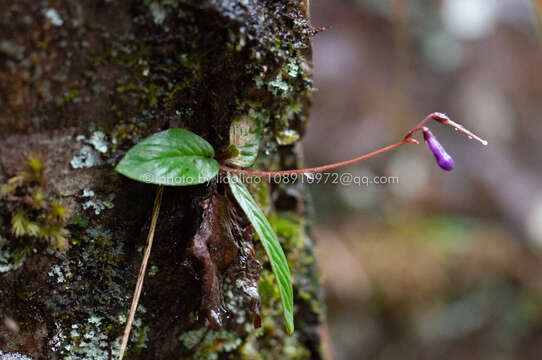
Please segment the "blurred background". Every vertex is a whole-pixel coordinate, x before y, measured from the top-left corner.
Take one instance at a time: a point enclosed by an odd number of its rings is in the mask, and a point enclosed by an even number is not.
[[[540,17],[542,2],[523,0],[311,0],[312,26],[329,28],[314,37],[315,91],[310,124],[304,141],[307,166],[318,165],[348,159],[398,141],[428,113],[439,110],[489,141],[487,147],[433,121],[428,125],[455,160],[456,169],[449,173],[442,171],[425,145],[406,145],[387,154],[339,170],[361,176],[397,176],[399,183],[367,186],[328,184],[309,185],[316,207],[314,230],[320,246],[320,259],[327,292],[329,334],[335,359],[542,359],[542,143],[542,63]]]

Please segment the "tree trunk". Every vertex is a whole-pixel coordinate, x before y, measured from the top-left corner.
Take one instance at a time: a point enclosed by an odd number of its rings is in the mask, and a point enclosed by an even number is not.
[[[129,148],[148,135],[174,126],[188,129],[208,140],[219,154],[227,154],[231,119],[245,117],[263,126],[257,167],[264,169],[294,168],[301,165],[296,143],[305,128],[311,88],[310,27],[307,3],[287,0],[251,0],[39,1],[0,2],[0,147],[0,285],[0,359],[109,359],[117,356],[149,226],[156,187],[127,179],[112,170]],[[259,242],[252,239],[252,232],[225,185],[213,181],[205,185],[165,188],[147,275],[126,358],[132,359],[322,359],[318,329],[323,313],[313,245],[306,219],[306,203],[303,187],[297,184],[262,184],[251,187],[279,236],[293,272],[296,332],[291,337],[286,334],[275,279]],[[218,238],[217,253],[209,260],[193,255],[210,199],[240,216],[228,219],[238,230],[231,239]],[[253,328],[257,302],[238,285],[253,278],[239,267],[242,262],[261,272],[258,285],[261,302],[262,328]],[[242,241],[255,248],[255,258],[237,254]],[[202,279],[211,276],[219,288],[211,290]],[[228,246],[233,247],[235,261],[225,261]],[[212,322],[213,305],[219,310],[218,322]]]

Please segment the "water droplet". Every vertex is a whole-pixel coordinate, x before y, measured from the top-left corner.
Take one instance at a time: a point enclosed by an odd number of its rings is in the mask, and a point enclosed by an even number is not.
[[[468,136],[469,139],[472,139],[472,136]]]
[[[458,128],[454,128],[455,131],[458,131]]]

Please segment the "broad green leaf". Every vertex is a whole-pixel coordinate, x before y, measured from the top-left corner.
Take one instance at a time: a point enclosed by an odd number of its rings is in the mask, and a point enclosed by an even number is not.
[[[124,175],[134,180],[161,185],[178,186],[192,185],[203,183],[213,178],[218,172],[220,166],[214,158],[214,151],[212,147],[206,140],[187,130],[178,128],[174,128],[154,134],[143,140],[128,151],[115,170]]]
[[[244,115],[238,117],[233,120],[230,126],[230,131],[229,135],[230,145],[237,151],[237,155],[227,160],[227,164],[239,167],[248,167],[254,164],[258,155],[261,132],[260,126],[256,118],[248,115]]]
[[[290,335],[294,329],[293,312],[293,292],[291,282],[291,275],[287,260],[276,235],[267,219],[245,186],[235,174],[228,173],[228,182],[234,196],[250,221],[259,237],[268,256],[278,284],[287,331]]]

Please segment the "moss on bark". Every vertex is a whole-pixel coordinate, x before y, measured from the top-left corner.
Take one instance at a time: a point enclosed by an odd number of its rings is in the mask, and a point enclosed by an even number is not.
[[[16,352],[36,358],[107,359],[117,352],[144,245],[155,188],[126,179],[112,170],[127,149],[149,134],[170,127],[185,127],[207,139],[219,153],[227,152],[231,119],[241,116],[251,116],[262,128],[258,166],[265,168],[290,168],[300,165],[295,143],[304,132],[311,89],[310,26],[303,1],[214,1],[55,1],[35,2],[31,0],[0,4],[2,38],[0,42],[0,184],[22,173],[28,156],[43,158],[43,181],[28,179],[14,185],[0,201],[0,314],[4,320],[0,325],[0,349],[7,353]],[[209,194],[207,185],[166,189],[149,270],[130,345],[129,359],[177,358],[182,359],[296,359],[321,358],[317,328],[323,314],[312,239],[308,233],[303,189],[297,185],[263,186],[254,188],[280,238],[293,271],[297,329],[294,336],[286,336],[280,312],[280,302],[270,268],[258,243],[255,250],[264,268],[259,286],[262,297],[262,329],[253,329],[250,312],[224,281],[221,291],[227,306],[233,311],[238,326],[212,330],[200,314],[201,288],[196,267],[186,251],[202,220],[201,199]],[[47,223],[54,201],[59,200],[68,209],[69,217],[61,224],[69,233],[70,250],[61,253],[33,232],[14,235],[12,220],[20,212],[38,224]],[[45,206],[36,203],[36,193],[41,192]]]

